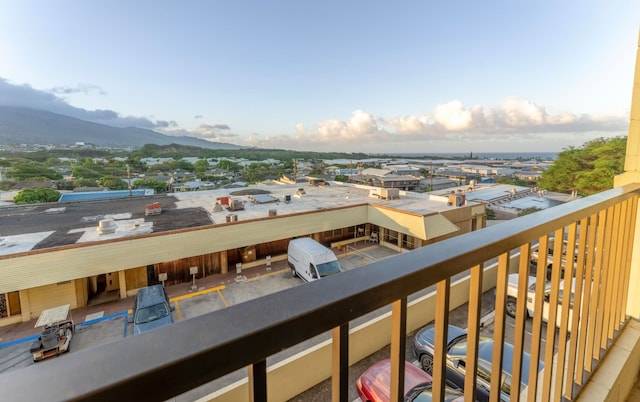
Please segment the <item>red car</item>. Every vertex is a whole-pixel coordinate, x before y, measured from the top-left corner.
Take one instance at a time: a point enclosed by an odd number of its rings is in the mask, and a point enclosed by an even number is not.
[[[370,367],[357,379],[356,384],[357,392],[360,398],[364,402],[388,402],[391,400],[390,395],[390,359],[386,359],[376,363]],[[432,393],[431,389],[432,377],[424,371],[410,363],[405,361],[404,401],[411,402],[431,402]],[[447,387],[445,390],[445,401],[450,402],[463,402],[463,394],[458,391]]]

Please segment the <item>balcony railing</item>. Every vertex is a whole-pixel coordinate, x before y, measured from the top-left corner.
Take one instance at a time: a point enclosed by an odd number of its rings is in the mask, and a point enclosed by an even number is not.
[[[493,362],[491,389],[499,389],[504,338],[506,330],[505,307],[508,273],[519,273],[519,294],[526,294],[532,247],[538,250],[537,284],[534,310],[541,311],[547,272],[541,262],[548,260],[549,241],[554,240],[554,250],[561,250],[565,241],[565,253],[556,252],[549,259],[551,266],[548,323],[545,330],[541,314],[534,314],[532,344],[527,351],[524,346],[525,298],[519,298],[516,311],[512,384],[519,384],[524,351],[532,354],[527,398],[546,400],[574,399],[626,321],[625,307],[627,298],[633,240],[640,187],[635,185],[618,188],[424,247],[353,270],[184,321],[137,336],[91,349],[74,352],[61,358],[0,375],[0,400],[24,401],[45,400],[166,400],[239,369],[249,367],[249,401],[267,401],[269,394],[268,357],[322,333],[332,331],[332,386],[334,400],[348,401],[349,322],[384,306],[392,306],[391,335],[392,395],[402,401],[408,296],[436,284],[434,391],[437,401],[444,384],[446,337],[452,278],[461,273],[470,275],[468,334],[470,340],[467,359],[466,400],[471,400],[477,368],[477,344],[480,327],[480,306],[486,263],[497,258]],[[562,277],[576,277],[572,309],[562,308],[560,318],[556,318]],[[546,368],[539,373],[534,365],[543,356]],[[493,392],[490,399],[497,401],[500,394]],[[520,395],[510,395],[516,401]]]

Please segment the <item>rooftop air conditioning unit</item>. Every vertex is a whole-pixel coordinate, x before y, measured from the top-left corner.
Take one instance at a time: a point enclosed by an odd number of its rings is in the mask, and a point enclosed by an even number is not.
[[[113,219],[104,219],[99,221],[99,224],[97,230],[100,235],[104,234],[115,233],[117,227]]]
[[[449,198],[449,204],[458,207],[462,206],[466,204],[466,196],[463,194],[450,194],[448,198]]]

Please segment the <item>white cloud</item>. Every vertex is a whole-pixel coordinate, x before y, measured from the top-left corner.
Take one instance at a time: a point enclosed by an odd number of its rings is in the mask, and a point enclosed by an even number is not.
[[[465,108],[461,101],[455,100],[445,104],[436,106],[434,113],[434,117],[435,121],[449,131],[455,131],[464,130],[470,127],[473,121],[471,112]]]
[[[419,148],[433,149],[437,147],[450,148],[455,145],[469,147],[493,147],[497,149],[513,148],[519,146],[526,150],[534,146],[541,150],[548,146],[557,149],[569,146],[579,146],[595,138],[624,134],[629,120],[624,116],[578,115],[565,111],[550,113],[545,107],[521,98],[511,97],[496,105],[487,107],[476,105],[468,108],[459,99],[435,106],[433,117],[428,113],[383,119],[361,110],[354,111],[348,120],[329,120],[321,122],[311,129],[299,124],[295,126],[295,132],[291,135],[270,136],[262,139],[252,138],[252,145],[263,147],[279,147],[287,149],[337,150],[385,152],[395,148],[397,152],[423,152]]]
[[[346,121],[332,120],[319,123],[316,128],[317,136],[313,136],[319,142],[337,141],[342,142],[358,141],[367,138],[372,138],[380,131],[375,120],[371,114],[359,110],[355,110],[352,114],[350,119]]]
[[[404,116],[391,119],[385,121],[385,124],[395,128],[398,133],[406,133],[425,132],[430,124],[429,120],[429,116],[430,115],[426,114],[422,116]]]
[[[163,126],[154,130],[167,135],[180,136],[188,136],[206,139],[209,140],[218,140],[237,137],[238,135],[229,131],[231,130],[229,126],[225,124],[215,124],[202,123],[198,127],[191,129],[183,129],[175,126],[171,126],[165,129]]]
[[[99,123],[120,127],[132,126],[153,129],[164,134],[197,137],[213,141],[227,141],[256,147],[324,151],[365,152],[423,152],[423,148],[434,149],[438,147],[443,148],[438,152],[447,152],[445,148],[478,146],[491,147],[503,146],[511,150],[516,146],[545,148],[553,145],[555,150],[570,146],[579,146],[595,138],[626,134],[629,122],[629,115],[577,114],[566,111],[550,111],[543,105],[517,97],[510,97],[496,105],[475,105],[468,107],[460,100],[455,99],[436,106],[432,113],[384,118],[359,109],[354,111],[345,120],[336,119],[321,121],[312,126],[297,124],[290,133],[258,136],[255,132],[241,137],[226,124],[201,123],[197,128],[185,128],[171,120],[152,120],[146,117],[126,116],[111,110],[87,110],[72,106],[64,99],[50,92],[35,89],[28,85],[16,85],[0,77],[0,105],[26,107],[45,110]],[[76,92],[104,92],[98,85],[82,84],[74,88],[58,87],[55,91],[62,94]],[[203,115],[197,115],[194,119],[201,119]]]

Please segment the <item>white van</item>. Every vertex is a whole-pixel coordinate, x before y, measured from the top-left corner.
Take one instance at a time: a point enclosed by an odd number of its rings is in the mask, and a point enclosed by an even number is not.
[[[571,278],[571,290],[569,300],[566,301],[565,280],[561,280],[559,284],[558,303],[558,307],[556,317],[556,326],[560,327],[562,315],[561,314],[563,306],[569,304],[569,326],[571,326],[573,311],[574,294],[575,290],[576,278]],[[510,274],[508,278],[506,309],[506,313],[510,316],[515,318],[516,310],[516,301],[518,297],[518,286],[519,274]],[[532,317],[534,313],[535,299],[536,276],[528,276],[528,288],[526,300],[526,313],[527,317]],[[543,314],[543,321],[548,323],[549,311],[549,301],[551,290],[551,282],[546,280],[544,285]]]
[[[297,276],[308,282],[344,271],[334,253],[328,248],[308,237],[290,240],[288,247],[288,263],[291,269],[292,276]]]

